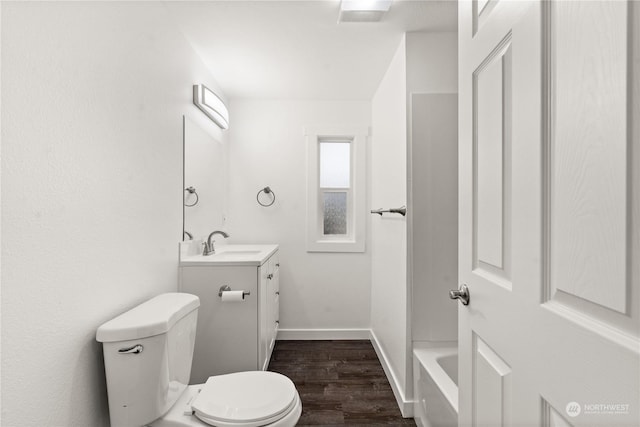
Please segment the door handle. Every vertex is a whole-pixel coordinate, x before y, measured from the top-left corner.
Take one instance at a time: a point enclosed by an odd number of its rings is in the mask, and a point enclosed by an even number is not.
[[[450,290],[449,293],[449,297],[452,299],[458,299],[464,305],[468,305],[470,300],[470,296],[468,288],[466,284],[462,284],[458,290]]]

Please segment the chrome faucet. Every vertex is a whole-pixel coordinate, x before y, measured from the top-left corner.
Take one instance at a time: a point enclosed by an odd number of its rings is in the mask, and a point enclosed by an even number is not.
[[[203,251],[203,255],[205,256],[215,254],[215,250],[214,246],[215,240],[212,240],[212,238],[215,234],[219,234],[223,236],[224,238],[228,238],[229,236],[226,232],[222,231],[213,231],[208,237],[207,241],[202,243],[204,247]]]

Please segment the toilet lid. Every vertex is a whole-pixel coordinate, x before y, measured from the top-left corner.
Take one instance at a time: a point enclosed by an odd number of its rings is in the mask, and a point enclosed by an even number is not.
[[[191,405],[196,416],[205,422],[215,425],[264,425],[275,421],[287,414],[296,403],[297,391],[292,381],[285,376],[274,372],[250,371],[209,377],[199,394]]]

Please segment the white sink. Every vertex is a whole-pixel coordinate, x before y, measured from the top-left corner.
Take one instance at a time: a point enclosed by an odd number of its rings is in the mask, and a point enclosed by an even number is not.
[[[236,250],[230,251],[222,251],[224,252],[217,251],[213,254],[205,256],[203,258],[207,257],[211,259],[220,260],[229,260],[249,258],[253,258],[262,252],[260,251]]]
[[[278,245],[237,245],[229,244],[216,246],[214,254],[204,256],[196,246],[202,243],[194,240],[188,242],[182,242],[180,248],[180,266],[232,265],[261,265],[278,249]]]
[[[245,250],[237,249],[231,248],[233,249],[224,249],[222,250],[218,249],[214,255],[236,255],[234,254],[241,255],[253,255],[257,254],[261,252],[260,250]]]

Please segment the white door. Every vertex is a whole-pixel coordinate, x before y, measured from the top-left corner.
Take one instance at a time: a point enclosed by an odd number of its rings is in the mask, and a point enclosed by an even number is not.
[[[459,3],[460,222],[459,279],[469,287],[470,305],[459,304],[460,389],[459,393],[460,425],[499,426],[640,425],[640,201],[640,1],[532,1],[476,0]]]

